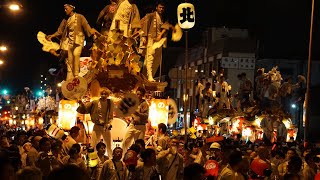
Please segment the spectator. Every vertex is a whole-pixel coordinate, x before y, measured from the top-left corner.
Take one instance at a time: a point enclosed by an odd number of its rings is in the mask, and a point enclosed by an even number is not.
[[[149,179],[155,179],[159,178],[160,174],[156,167],[156,153],[154,149],[148,148],[141,154],[141,157],[143,161],[143,165],[142,166],[138,166],[137,165],[136,170],[133,176],[140,180]]]
[[[81,157],[81,148],[79,144],[74,144],[69,151],[69,155],[63,158],[63,162],[66,164],[73,164],[79,167],[85,171],[86,171],[86,166],[82,158]]]
[[[31,143],[32,145],[30,149],[27,153],[27,163],[26,161],[27,166],[34,166],[34,167],[36,166],[36,162],[38,158],[39,154],[38,150],[39,151],[40,150],[39,147],[39,141],[40,141],[42,137],[40,136],[36,136],[31,139]]]
[[[51,170],[51,160],[52,156],[48,154],[50,152],[51,148],[51,143],[49,139],[45,137],[44,137],[40,140],[39,144],[40,150],[38,159],[36,163],[36,165],[41,171],[44,179],[45,178],[49,175],[49,174]]]
[[[99,161],[103,164],[107,159],[108,161],[109,157],[105,155],[106,151],[106,146],[103,142],[99,142],[96,146],[97,153],[99,158]]]
[[[284,175],[284,179],[304,179],[301,176],[302,161],[300,157],[296,155],[294,156],[292,156],[289,161],[287,166],[288,172]],[[305,176],[304,178],[306,178]],[[291,178],[288,178],[289,177]]]
[[[75,140],[77,143],[87,144],[88,142],[86,131],[85,127],[82,121],[78,120],[77,123],[77,127],[81,128],[79,130],[79,134]]]
[[[283,118],[281,115],[278,120],[277,120],[279,124],[278,123],[277,130],[277,141],[280,142],[286,142],[287,136],[287,129],[284,123],[283,122]]]
[[[158,140],[157,145],[161,147],[162,150],[167,150],[168,148],[168,143],[170,138],[169,137],[167,134],[167,127],[164,123],[160,123],[159,125],[158,123]]]
[[[197,144],[193,143],[189,145],[189,148],[191,152],[190,151],[188,162],[187,164],[197,163],[203,165],[204,161],[204,157],[202,156],[202,152],[200,148],[199,148]]]
[[[63,164],[62,158],[64,157],[61,156],[62,146],[62,142],[58,140],[56,140],[53,144],[52,142],[51,151],[53,155],[53,157],[55,160],[53,163],[52,168],[57,168],[62,166]]]
[[[307,155],[306,153],[305,159],[305,163],[302,173],[304,178],[307,179],[314,179],[315,176],[317,171],[317,166],[315,162],[314,161],[315,155],[312,153],[308,153]]]
[[[99,179],[102,180],[108,179],[113,180],[122,180],[126,179],[127,171],[127,169],[125,163],[121,160],[123,151],[122,148],[118,147],[117,147],[113,150],[113,155],[112,159],[106,161],[103,165],[100,177]]]
[[[140,145],[140,152],[143,152],[145,149],[145,143],[143,139],[138,139],[135,141],[135,145],[136,143],[139,147]]]
[[[8,158],[2,154],[0,156],[0,179],[3,180],[14,180],[16,179],[15,170],[14,172],[14,167],[12,166],[10,161],[9,158]]]
[[[227,166],[222,170],[220,176],[219,174],[218,180],[244,180],[244,179],[243,175],[239,172],[241,168],[242,159],[242,155],[240,151],[234,151],[230,154],[229,158],[229,162]]]
[[[68,155],[69,151],[73,145],[77,143],[75,140],[79,135],[80,128],[76,126],[72,127],[70,131],[68,136],[63,140],[62,151],[62,155],[64,156]]]
[[[268,159],[269,159],[269,152],[267,148],[263,147],[259,147],[257,153],[258,157],[253,160],[251,164],[251,168],[255,174],[261,177],[267,176],[265,174],[265,170],[267,169],[271,169],[271,165]]]
[[[42,180],[42,174],[40,170],[41,169],[39,169],[35,167],[26,167],[22,169],[20,169],[17,173],[17,180]]]
[[[160,156],[162,155],[158,154],[157,159],[157,164],[159,169],[162,176],[165,180],[182,180],[183,178],[183,156],[178,152],[179,140],[176,138],[172,138],[170,141],[169,147],[168,151],[170,152],[161,158]]]
[[[289,149],[286,154],[286,158],[285,162],[281,163],[278,168],[279,176],[283,176],[287,173],[288,169],[288,162],[290,161],[291,157],[296,156],[297,154],[295,150],[293,149]]]
[[[72,179],[77,180],[90,180],[90,179],[88,175],[84,170],[77,166],[72,164],[70,164],[65,166],[64,166],[58,169],[52,171],[48,177],[48,180],[68,180]]]
[[[204,167],[199,164],[195,163],[194,163],[184,168],[184,178],[182,179],[187,180],[203,180],[205,179],[205,175],[206,171]]]

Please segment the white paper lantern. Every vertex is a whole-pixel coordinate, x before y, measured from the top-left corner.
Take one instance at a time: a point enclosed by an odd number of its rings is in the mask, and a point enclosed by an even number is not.
[[[193,27],[194,27],[195,23],[195,9],[193,5],[194,4],[188,3],[180,3],[177,9],[177,14],[178,22],[179,26],[183,29],[189,29]]]
[[[152,127],[156,127],[159,125],[157,124],[163,123],[167,125],[168,121],[168,116],[169,108],[167,99],[152,99],[152,100],[149,107],[149,119],[151,122]]]
[[[58,126],[65,130],[70,130],[76,123],[77,112],[76,110],[78,106],[78,104],[76,101],[68,100],[61,100],[59,103],[59,114],[57,122]]]

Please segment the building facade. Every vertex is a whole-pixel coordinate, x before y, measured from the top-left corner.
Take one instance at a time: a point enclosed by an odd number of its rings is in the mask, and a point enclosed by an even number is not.
[[[171,87],[176,89],[177,92],[175,98],[177,102],[179,109],[183,111],[183,95],[188,93],[188,112],[193,112],[195,109],[195,89],[197,81],[202,78],[205,78],[206,82],[215,83],[212,75],[212,71],[218,72],[222,69],[224,69],[224,75],[229,83],[232,87],[232,94],[236,93],[239,87],[239,83],[237,79],[237,75],[243,72],[245,72],[250,80],[253,81],[255,68],[256,41],[249,37],[247,29],[212,28],[208,28],[203,34],[202,44],[195,47],[189,50],[188,59],[187,91],[185,87],[186,80],[185,75],[185,54],[183,53],[179,56],[176,67],[171,69],[169,72],[169,76],[171,81]]]

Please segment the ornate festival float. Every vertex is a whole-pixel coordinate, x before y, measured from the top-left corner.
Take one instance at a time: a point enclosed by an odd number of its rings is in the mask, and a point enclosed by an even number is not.
[[[76,108],[79,106],[77,101],[89,102],[100,97],[99,93],[101,89],[109,89],[112,93],[109,98],[113,100],[114,104],[114,117],[111,131],[113,142],[113,147],[120,146],[127,124],[126,117],[135,112],[138,107],[138,98],[135,93],[138,88],[144,88],[149,95],[148,101],[150,108],[149,119],[151,127],[150,130],[156,128],[158,123],[174,123],[176,118],[177,108],[174,100],[163,97],[163,92],[168,83],[160,81],[150,81],[142,72],[145,67],[142,62],[143,56],[139,51],[139,46],[142,30],[132,33],[126,33],[119,28],[120,21],[116,21],[115,29],[109,31],[108,35],[99,34],[96,30],[94,33],[94,44],[91,50],[91,57],[80,57],[80,70],[79,75],[72,78],[67,78],[61,82],[61,90],[65,100],[60,100],[57,122],[53,129],[58,128],[67,131],[77,123],[77,119],[83,120],[87,135],[91,136],[92,132],[93,124],[89,115],[81,115],[76,112]],[[42,50],[50,53],[58,57],[69,66],[68,61],[64,60],[66,53],[57,42],[48,40],[47,35],[40,31],[37,35],[38,40],[43,46]],[[182,36],[182,32],[178,25],[174,26],[168,25],[173,29],[172,40],[179,41]],[[163,45],[168,38],[164,37],[152,45],[153,51]],[[52,129],[49,128],[50,134]]]
[[[244,109],[240,110],[236,108],[226,108],[226,106],[220,105],[221,101],[219,100],[220,96],[217,96],[217,91],[207,91],[213,99],[210,105],[206,115],[202,115],[203,111],[195,112],[196,117],[192,120],[192,126],[188,130],[188,136],[195,141],[204,141],[208,143],[217,142],[221,141],[227,138],[242,140],[246,142],[262,142],[265,131],[270,132],[270,142],[277,142],[277,133],[279,124],[283,123],[286,129],[286,133],[284,141],[291,141],[296,140],[298,132],[297,126],[292,123],[291,114],[286,111],[283,104],[272,101],[275,104],[270,105],[270,109],[265,106],[261,106],[259,103],[253,102],[246,104]],[[280,73],[275,66],[267,73],[262,72],[261,80],[270,79],[271,86],[269,86],[270,97],[279,97],[286,89],[282,88],[281,83],[282,78]],[[304,82],[304,76],[298,76],[298,83]],[[219,78],[218,80],[215,86],[220,87],[217,83],[219,83]],[[231,91],[231,86],[227,88]],[[234,96],[237,98],[237,94]]]

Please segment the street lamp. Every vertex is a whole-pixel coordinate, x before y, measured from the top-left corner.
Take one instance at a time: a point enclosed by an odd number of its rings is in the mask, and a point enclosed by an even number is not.
[[[4,64],[4,61],[2,60],[0,60],[0,65]]]
[[[9,3],[8,8],[12,11],[16,11],[20,10],[20,5],[14,2],[10,4]]]
[[[15,12],[20,11],[22,7],[21,3],[18,2],[14,0],[13,0],[11,1],[10,1],[6,3],[2,3],[0,4],[0,8],[4,7],[9,9],[11,11]]]
[[[8,50],[7,46],[3,45],[0,46],[0,51],[2,51],[3,52]]]

